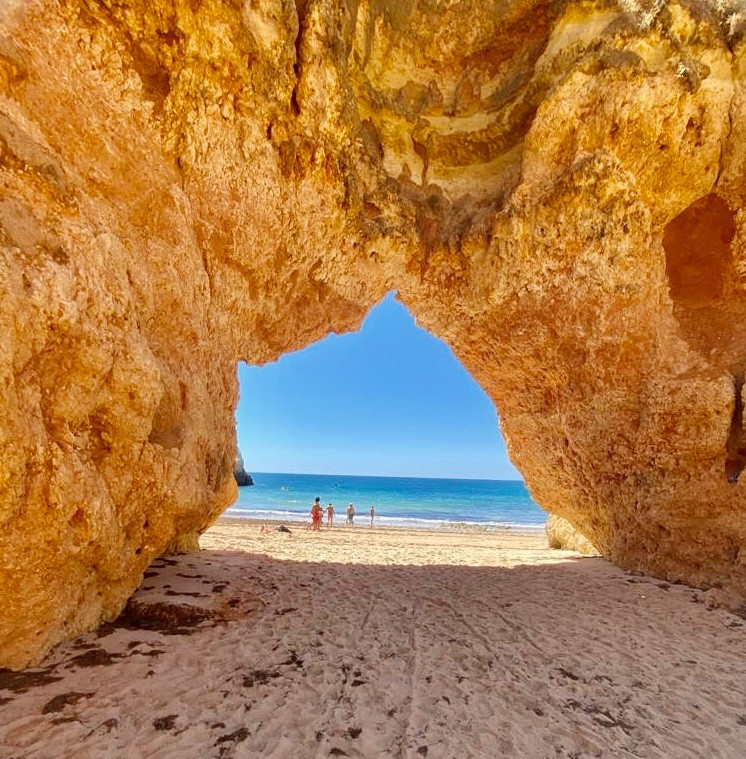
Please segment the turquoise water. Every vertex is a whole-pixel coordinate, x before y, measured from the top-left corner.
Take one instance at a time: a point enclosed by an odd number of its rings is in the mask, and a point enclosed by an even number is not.
[[[532,501],[524,484],[519,481],[471,480],[262,473],[252,471],[255,486],[239,488],[239,496],[235,504],[227,511],[226,515],[258,519],[306,522],[315,497],[320,497],[324,508],[331,501],[335,507],[335,523],[344,524],[346,505],[352,502],[356,508],[355,525],[369,524],[368,510],[375,505],[377,523],[384,526],[432,529],[460,526],[487,529],[509,527],[519,529],[542,529],[548,515]]]

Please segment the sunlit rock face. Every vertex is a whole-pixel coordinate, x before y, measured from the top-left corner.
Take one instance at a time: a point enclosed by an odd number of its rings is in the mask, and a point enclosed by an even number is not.
[[[548,518],[545,527],[548,543],[551,548],[569,550],[581,553],[585,555],[598,555],[598,551],[588,539],[574,528],[572,524],[567,520],[555,514],[551,514]]]
[[[325,0],[11,0],[0,9],[0,529],[0,666],[21,666],[38,659],[56,642],[115,616],[156,554],[195,545],[197,535],[232,501],[237,360],[263,363],[330,333],[357,328],[368,308],[393,288],[424,327],[445,340],[496,402],[513,459],[540,505],[567,519],[613,561],[661,575],[746,592],[746,439],[743,422],[746,291],[746,51],[741,4],[728,1],[632,2]]]

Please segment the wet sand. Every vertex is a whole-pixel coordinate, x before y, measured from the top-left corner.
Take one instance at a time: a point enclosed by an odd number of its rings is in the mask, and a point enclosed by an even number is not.
[[[339,527],[316,534],[290,524],[293,533],[261,533],[259,523],[223,518],[202,537],[203,551],[159,560],[149,570],[126,615],[97,632],[58,647],[43,667],[22,673],[0,672],[0,757],[200,757],[521,757],[727,757],[746,756],[746,625],[741,617],[709,604],[711,594],[622,571],[601,559],[548,549],[543,536],[517,533],[463,533]]]

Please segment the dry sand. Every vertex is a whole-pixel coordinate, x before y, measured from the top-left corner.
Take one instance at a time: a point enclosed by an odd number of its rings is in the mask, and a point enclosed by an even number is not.
[[[261,534],[257,523],[223,519],[203,537],[203,551],[155,562],[125,619],[57,649],[43,668],[23,673],[0,672],[0,757],[63,757],[422,757],[452,759],[467,757],[607,757],[746,757],[746,629],[743,618],[708,604],[711,594],[627,573],[601,560],[546,548],[544,537],[516,534],[458,534],[341,527],[319,534],[292,527],[293,534]]]

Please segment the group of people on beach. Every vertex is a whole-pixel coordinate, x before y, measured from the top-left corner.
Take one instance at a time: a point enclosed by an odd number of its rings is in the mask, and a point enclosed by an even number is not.
[[[320,497],[316,497],[310,511],[311,519],[311,523],[307,525],[307,529],[319,531],[322,523],[324,512],[326,513],[327,521],[327,528],[332,528],[335,514],[335,509],[331,501],[328,505],[325,510],[322,506]],[[355,507],[351,502],[346,509],[346,525],[354,525]],[[370,522],[370,526],[373,526],[375,515],[375,507],[371,506],[369,512]]]

